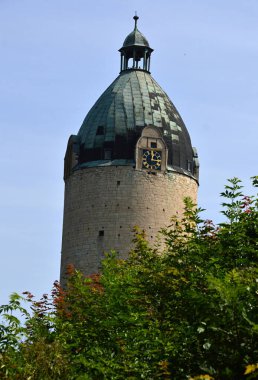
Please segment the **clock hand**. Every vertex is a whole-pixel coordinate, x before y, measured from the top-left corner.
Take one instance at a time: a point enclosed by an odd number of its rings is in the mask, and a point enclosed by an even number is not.
[[[157,162],[161,162],[161,160],[159,159],[154,160],[156,159],[152,159],[152,161]]]
[[[155,152],[153,151],[151,151],[151,160],[155,162],[159,162],[162,160],[158,159],[155,159]]]

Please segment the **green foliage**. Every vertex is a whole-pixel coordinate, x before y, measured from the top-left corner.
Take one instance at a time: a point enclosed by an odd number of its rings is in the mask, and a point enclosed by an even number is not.
[[[173,217],[170,226],[162,231],[165,241],[163,252],[148,245],[142,230],[135,228],[135,247],[129,254],[128,261],[121,260],[113,251],[105,257],[101,273],[86,278],[72,267],[68,268],[67,286],[63,290],[56,281],[50,298],[44,294],[40,301],[35,301],[32,295],[26,291],[26,301],[30,307],[30,314],[22,305],[25,299],[17,295],[12,295],[9,305],[0,306],[0,311],[6,322],[0,326],[0,378],[41,380],[70,379],[95,380],[108,379],[196,379],[233,379],[237,380],[258,378],[258,221],[258,198],[243,196],[241,182],[233,177],[223,191],[223,214],[228,220],[216,227],[211,220],[202,220],[200,216],[201,209],[196,208],[190,199],[185,199],[185,211],[183,217]],[[26,320],[23,326],[15,314],[18,310]],[[258,177],[253,177],[253,185],[258,188]]]

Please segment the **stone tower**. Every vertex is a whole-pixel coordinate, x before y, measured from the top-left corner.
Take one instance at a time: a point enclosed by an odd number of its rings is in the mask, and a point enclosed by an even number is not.
[[[144,229],[150,242],[154,242],[159,230],[169,223],[171,216],[183,210],[183,197],[190,196],[196,202],[198,183],[198,161],[196,149],[192,147],[188,132],[180,115],[168,96],[150,75],[150,61],[153,50],[146,39],[137,27],[138,16],[134,16],[134,30],[127,36],[120,50],[121,58],[119,75],[100,97],[88,113],[77,135],[70,135],[65,156],[64,172],[65,190],[62,248],[61,271],[61,280],[63,279],[66,267],[70,263],[86,274],[97,272],[105,252],[115,249],[121,257],[125,257],[132,243],[132,227],[137,225]]]

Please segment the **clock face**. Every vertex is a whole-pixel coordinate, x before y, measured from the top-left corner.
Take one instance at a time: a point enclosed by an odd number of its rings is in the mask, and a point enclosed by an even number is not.
[[[161,153],[160,151],[152,150],[143,150],[142,163],[142,168],[146,169],[150,169],[161,170]]]

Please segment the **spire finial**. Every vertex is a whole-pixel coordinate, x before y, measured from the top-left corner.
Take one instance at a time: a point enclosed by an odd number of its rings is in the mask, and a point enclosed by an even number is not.
[[[137,21],[139,18],[137,15],[137,11],[135,11],[135,16],[133,18],[135,21],[135,25],[134,30],[137,30]]]

